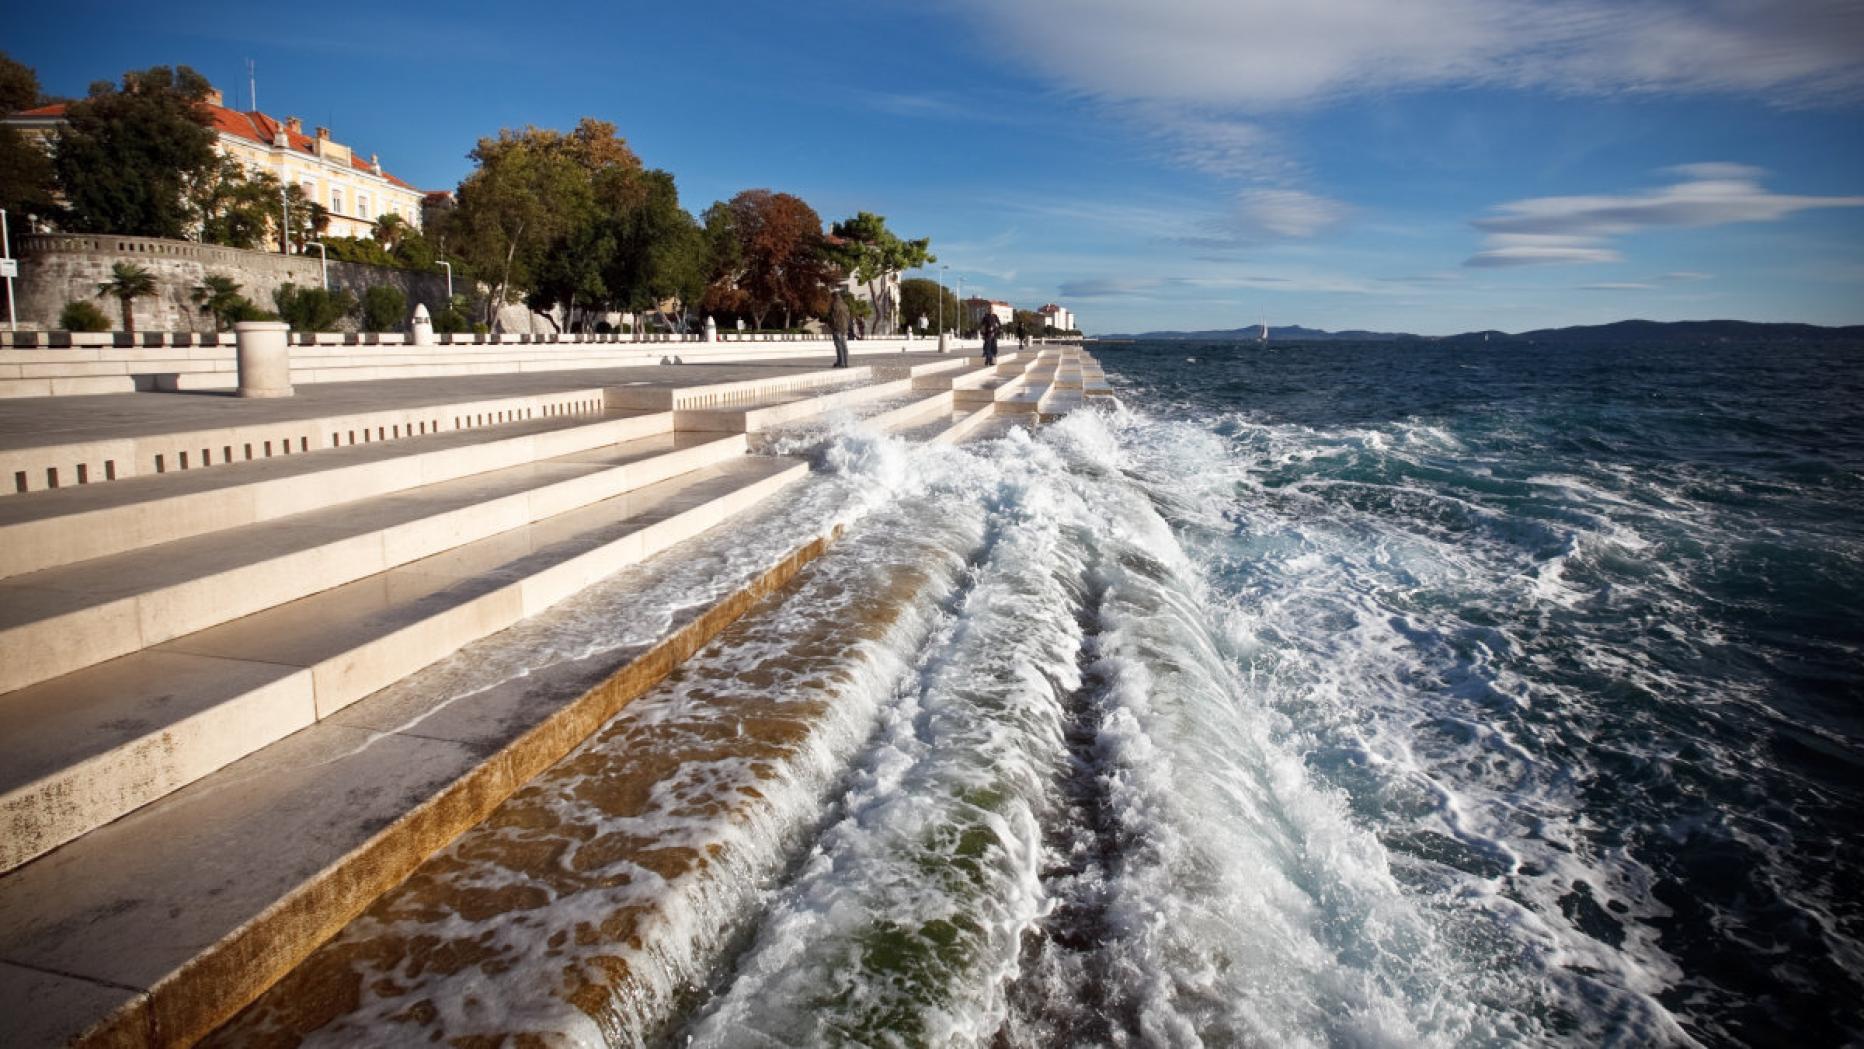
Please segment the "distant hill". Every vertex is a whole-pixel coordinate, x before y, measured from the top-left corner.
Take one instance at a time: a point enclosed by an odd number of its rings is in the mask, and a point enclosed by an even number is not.
[[[1607,324],[1535,330],[1524,332],[1478,331],[1449,336],[1421,336],[1412,334],[1357,331],[1326,331],[1298,326],[1270,326],[1269,342],[1327,342],[1332,341],[1466,343],[1571,346],[1616,345],[1693,345],[1715,342],[1809,342],[1864,341],[1864,326],[1827,327],[1793,323],[1762,323],[1728,320],[1665,322],[1629,320]],[[1139,340],[1229,342],[1253,342],[1259,340],[1260,326],[1224,330],[1147,332],[1141,334],[1100,336],[1107,340]]]
[[[1864,340],[1864,326],[1829,327],[1792,323],[1761,323],[1727,320],[1668,322],[1628,320],[1608,324],[1536,330],[1512,334],[1496,332],[1474,332],[1447,337],[1439,341],[1464,343],[1473,342],[1567,346],[1626,345],[1696,345],[1721,342],[1823,342]]]
[[[1270,326],[1269,335],[1270,341],[1378,341],[1413,340],[1423,338],[1415,335],[1351,330],[1335,332],[1308,328],[1298,325]],[[1260,325],[1250,327],[1221,330],[1193,331],[1158,331],[1135,334],[1120,334],[1099,336],[1104,339],[1118,339],[1176,341],[1256,341],[1260,335]]]

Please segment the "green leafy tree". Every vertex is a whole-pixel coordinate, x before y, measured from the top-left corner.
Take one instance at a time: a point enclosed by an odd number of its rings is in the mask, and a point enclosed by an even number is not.
[[[1044,315],[1036,311],[1018,309],[1014,311],[1010,332],[1016,334],[1025,334],[1032,338],[1043,335],[1047,326],[1047,321]]]
[[[45,150],[12,127],[0,126],[0,207],[11,216],[46,216],[55,212],[52,162]],[[41,98],[36,72],[0,52],[0,116],[36,106]]]
[[[392,252],[404,237],[413,232],[412,227],[398,214],[392,212],[382,215],[376,222],[371,237],[386,250]]]
[[[925,317],[928,323],[927,330],[934,331],[942,320],[947,329],[954,327],[959,319],[959,303],[954,293],[934,280],[923,278],[904,279],[900,284],[899,318],[902,325],[916,328],[919,317]]]
[[[516,288],[534,288],[552,248],[593,219],[594,203],[589,164],[624,163],[634,155],[613,134],[613,126],[586,119],[570,135],[531,126],[521,131],[502,130],[496,139],[482,139],[470,155],[478,167],[460,184],[455,208],[447,224],[450,249],[494,285],[486,305],[486,321],[493,320],[499,307],[514,299]]]
[[[206,178],[221,162],[200,103],[210,88],[206,79],[183,65],[177,68],[159,67],[123,74],[121,90],[106,81],[92,84],[88,97],[67,107],[67,124],[56,137],[53,165],[57,185],[66,203],[60,224],[73,231],[179,238],[187,234],[196,216],[184,192],[190,184]]]
[[[134,299],[155,295],[157,284],[155,276],[142,266],[133,263],[117,262],[112,266],[112,279],[98,283],[98,294],[117,298],[121,308],[125,332],[135,333],[133,306]]]
[[[289,282],[276,289],[273,296],[279,317],[289,324],[292,330],[300,332],[316,332],[329,331],[356,307],[355,298],[345,291],[330,291],[320,288],[300,289]]]
[[[873,330],[881,335],[894,333],[897,307],[886,284],[887,276],[937,262],[929,250],[929,239],[905,240],[889,230],[883,216],[863,211],[851,218],[835,224],[831,231],[834,242],[832,256],[851,276],[865,284],[878,312]]]
[[[455,334],[467,332],[471,329],[471,304],[464,295],[455,295],[448,305],[433,315],[432,319],[435,332]]]
[[[237,320],[248,319],[246,315],[254,308],[248,299],[240,293],[241,285],[230,277],[222,276],[208,276],[191,291],[191,300],[203,314],[213,317],[216,331],[223,331]]]
[[[375,285],[366,289],[362,297],[361,307],[363,331],[380,332],[399,330],[405,321],[407,313],[406,295],[397,288],[385,285]]]
[[[110,321],[106,314],[94,304],[84,300],[75,300],[67,303],[61,312],[58,324],[61,329],[74,332],[103,332],[110,330]]]
[[[246,249],[260,249],[273,242],[284,211],[283,199],[292,198],[293,226],[308,228],[310,213],[300,189],[294,185],[288,192],[270,172],[248,170],[234,158],[224,157],[214,167],[188,180],[184,191],[202,242]]]
[[[706,264],[706,284],[700,300],[700,309],[722,319],[734,319],[749,314],[749,295],[742,286],[745,266],[745,256],[741,234],[737,227],[735,211],[728,202],[716,202],[702,215],[702,236],[705,242]]]
[[[674,177],[663,170],[641,172],[642,194],[639,205],[614,218],[616,250],[602,277],[618,305],[628,310],[656,312],[668,328],[684,328],[684,313],[700,300],[705,287],[707,271],[706,239],[697,221],[680,206]],[[677,320],[665,311],[669,303],[678,303],[680,316]]]

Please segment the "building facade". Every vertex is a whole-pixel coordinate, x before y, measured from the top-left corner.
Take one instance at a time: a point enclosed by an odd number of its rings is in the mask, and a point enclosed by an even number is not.
[[[1071,331],[1078,330],[1078,323],[1073,312],[1057,304],[1050,303],[1043,306],[1037,311],[1045,317],[1049,329],[1057,331]]]
[[[320,127],[307,136],[298,117],[288,117],[282,122],[260,111],[239,111],[224,106],[222,94],[215,89],[201,104],[221,152],[241,162],[250,171],[266,171],[286,185],[299,185],[306,197],[328,209],[327,236],[368,237],[384,215],[397,215],[411,227],[423,226],[423,193],[385,170],[374,153],[364,159],[348,146],[334,140],[329,129]],[[3,120],[28,136],[47,141],[65,122],[66,104],[58,103],[24,111]]]
[[[991,300],[978,297],[966,299],[964,305],[967,324],[973,326],[980,324],[985,316],[994,314],[1007,330],[1014,322],[1014,307],[1009,303],[999,300]]]

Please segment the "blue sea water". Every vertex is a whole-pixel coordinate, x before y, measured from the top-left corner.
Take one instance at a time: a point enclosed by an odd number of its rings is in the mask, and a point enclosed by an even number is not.
[[[319,953],[354,976],[355,1008],[304,1039],[310,1046],[399,1046],[446,1037],[586,1046],[1196,1046],[1845,1045],[1864,1039],[1864,346],[1726,345],[1657,350],[1326,344],[1138,344],[1094,346],[1119,400],[956,446],[910,440],[845,413],[767,438],[816,466],[811,478],[748,516],[415,678],[412,687],[474,693],[545,664],[649,645],[679,611],[831,523],[843,534],[804,574],[520,794],[524,815],[467,833],[415,879],[505,890],[520,906],[441,915],[390,895]],[[284,983],[218,1044],[296,1044]],[[615,841],[706,849],[704,864],[644,867]],[[612,810],[584,799],[583,787],[642,774],[655,785]],[[433,966],[389,944],[446,941],[480,964]],[[746,708],[784,726],[776,746],[739,751]]]
[[[1864,346],[1719,345],[1670,349],[1427,348],[1389,345],[1143,343],[1102,348],[1100,358],[1134,414],[1120,426],[1137,455],[1131,473],[1177,500],[1160,507],[1231,615],[1239,653],[1317,782],[1338,793],[1387,851],[1394,876],[1451,924],[1497,985],[1478,988],[1543,1038],[1835,1046],[1864,1039]],[[1201,491],[1185,495],[1186,463],[1206,475]]]

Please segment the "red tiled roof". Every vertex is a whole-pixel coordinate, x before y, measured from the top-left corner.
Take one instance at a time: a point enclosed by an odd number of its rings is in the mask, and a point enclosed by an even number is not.
[[[203,102],[202,107],[208,111],[209,125],[215,131],[241,138],[269,147],[273,144],[275,135],[285,125],[258,110],[245,112]],[[65,116],[67,103],[56,103],[16,113],[17,117],[42,118],[56,118]],[[315,154],[314,138],[285,128],[288,148],[306,154]],[[351,151],[351,167],[357,171],[374,174],[374,167]],[[399,187],[411,190],[416,188],[403,180],[384,171],[380,177]]]

